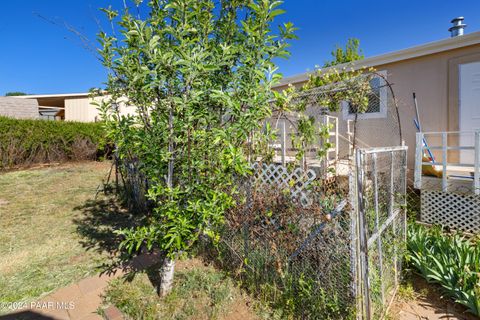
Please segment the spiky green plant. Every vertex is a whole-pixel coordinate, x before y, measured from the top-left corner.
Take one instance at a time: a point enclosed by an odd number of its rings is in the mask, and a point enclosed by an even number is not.
[[[408,235],[408,240],[407,244],[408,248],[407,261],[426,279],[431,282],[435,282],[441,285],[447,295],[467,308],[470,312],[480,317],[480,243],[474,239],[469,239],[459,233],[447,234],[439,227],[428,228],[417,224],[413,224],[409,226]]]

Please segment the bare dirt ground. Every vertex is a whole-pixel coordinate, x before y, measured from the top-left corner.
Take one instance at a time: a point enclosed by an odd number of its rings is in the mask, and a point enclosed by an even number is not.
[[[222,318],[224,320],[254,320],[258,319],[258,318],[253,310],[248,306],[248,302],[243,300],[237,300],[232,303],[230,313]]]
[[[389,314],[391,319],[400,320],[432,320],[436,319],[449,320],[471,320],[478,319],[477,317],[467,312],[464,307],[443,296],[439,286],[427,283],[424,279],[418,276],[413,276],[412,282],[415,292],[418,293],[414,299],[403,300],[399,298],[395,301],[390,310]]]

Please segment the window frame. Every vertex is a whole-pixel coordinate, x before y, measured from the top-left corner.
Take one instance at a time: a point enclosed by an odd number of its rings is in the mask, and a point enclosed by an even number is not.
[[[362,113],[358,113],[358,120],[378,119],[387,118],[388,91],[388,87],[386,85],[387,71],[385,70],[376,72],[381,76],[377,77],[380,78],[379,101],[380,111],[378,112]],[[355,113],[351,114],[349,113],[350,105],[349,101],[341,101],[341,108],[343,116],[343,120],[355,120]]]

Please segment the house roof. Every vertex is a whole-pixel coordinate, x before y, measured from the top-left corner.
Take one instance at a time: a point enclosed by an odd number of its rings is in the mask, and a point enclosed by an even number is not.
[[[50,98],[59,98],[78,97],[88,97],[90,93],[66,93],[64,94],[49,94],[33,95],[13,96],[15,98],[31,99]]]
[[[480,31],[468,34],[428,43],[425,44],[380,55],[371,57],[348,64],[337,65],[335,68],[340,69],[346,67],[351,67],[355,69],[359,69],[364,67],[368,68],[414,58],[456,49],[473,45],[480,44]],[[313,72],[304,73],[284,78],[277,87],[300,82],[306,81]]]
[[[65,100],[72,98],[85,98],[89,97],[90,93],[67,93],[63,94],[52,94],[34,95],[14,96],[14,98],[27,99],[33,99],[37,100],[38,104],[43,107],[65,108]]]

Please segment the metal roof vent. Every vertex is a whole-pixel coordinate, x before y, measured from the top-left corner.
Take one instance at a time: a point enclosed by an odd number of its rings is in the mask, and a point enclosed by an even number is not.
[[[463,24],[464,17],[457,17],[453,19],[452,18],[451,23],[454,25],[448,29],[451,33],[451,37],[454,37],[461,36],[464,34],[464,30],[467,25],[465,24]]]

